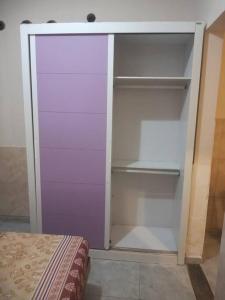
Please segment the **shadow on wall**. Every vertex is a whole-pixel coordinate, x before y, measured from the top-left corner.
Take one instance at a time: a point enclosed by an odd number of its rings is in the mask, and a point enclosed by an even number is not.
[[[225,84],[225,36],[223,32],[223,45],[221,66],[220,77],[219,89],[217,101],[217,105],[215,125],[214,141],[211,171],[210,187],[209,194],[208,214],[207,219],[207,231],[221,232],[223,225],[223,220],[225,209],[225,88],[224,90]]]

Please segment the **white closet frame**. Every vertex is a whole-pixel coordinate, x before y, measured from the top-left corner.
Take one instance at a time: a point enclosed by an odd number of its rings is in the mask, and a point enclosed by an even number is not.
[[[110,217],[111,189],[110,185],[111,179],[111,154],[112,132],[112,115],[113,93],[113,44],[114,34],[123,33],[194,33],[194,39],[192,77],[192,84],[190,97],[189,114],[187,134],[187,143],[185,159],[185,168],[181,215],[181,226],[178,250],[178,263],[183,265],[185,258],[185,253],[188,225],[190,201],[191,180],[194,149],[196,122],[201,65],[202,48],[204,29],[205,25],[201,22],[106,22],[99,22],[95,23],[67,23],[45,24],[25,24],[21,25],[21,44],[22,66],[23,88],[25,118],[26,138],[28,177],[30,217],[31,229],[32,232],[41,232],[40,174],[35,162],[39,161],[39,151],[37,151],[37,132],[35,135],[35,128],[38,128],[37,119],[37,106],[31,104],[37,102],[37,96],[35,66],[34,51],[35,35],[42,34],[48,35],[65,34],[110,34],[109,40],[108,63],[109,63],[108,76],[107,107],[107,138],[106,153],[107,157],[106,170],[106,177],[105,242],[105,249],[109,249],[110,229]]]

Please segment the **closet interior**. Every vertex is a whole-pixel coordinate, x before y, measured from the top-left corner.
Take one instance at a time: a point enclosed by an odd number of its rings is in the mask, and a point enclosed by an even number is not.
[[[194,38],[194,34],[115,34],[114,55],[114,81],[112,151],[111,204],[111,248],[177,252],[178,248],[184,175],[184,166],[186,151],[187,118],[188,117],[192,67],[192,57]]]

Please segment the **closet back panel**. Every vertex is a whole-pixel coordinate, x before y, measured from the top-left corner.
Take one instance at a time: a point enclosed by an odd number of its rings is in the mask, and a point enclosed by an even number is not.
[[[43,233],[83,235],[88,239],[92,248],[104,248],[105,198],[106,126],[107,92],[107,71],[108,39],[107,35],[69,35],[51,36],[36,36],[37,78],[39,127],[40,161],[42,215]]]
[[[156,227],[173,227],[173,220],[176,218],[174,205],[177,180],[177,176],[161,175],[126,173],[115,173],[112,177],[112,195],[113,199],[112,206],[112,224],[115,225],[151,226]]]
[[[193,34],[128,34],[130,35],[122,34],[117,36],[115,42],[115,72],[116,76],[153,76],[166,77],[175,76],[173,77],[182,76],[191,76],[191,70],[190,65],[192,60]]]
[[[113,130],[113,160],[128,160],[166,162],[171,162],[179,164],[180,160],[180,145],[181,139],[180,132],[182,108],[184,104],[183,91],[179,90],[131,89],[122,88],[114,91],[114,107]]]

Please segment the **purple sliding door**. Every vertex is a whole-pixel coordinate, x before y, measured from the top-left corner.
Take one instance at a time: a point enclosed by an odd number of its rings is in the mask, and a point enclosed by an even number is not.
[[[104,248],[105,198],[106,135],[107,78],[107,63],[108,41],[107,35],[70,35],[46,36],[36,36],[38,103],[39,125],[40,155],[42,214],[43,233],[82,235],[88,239],[92,248]]]

